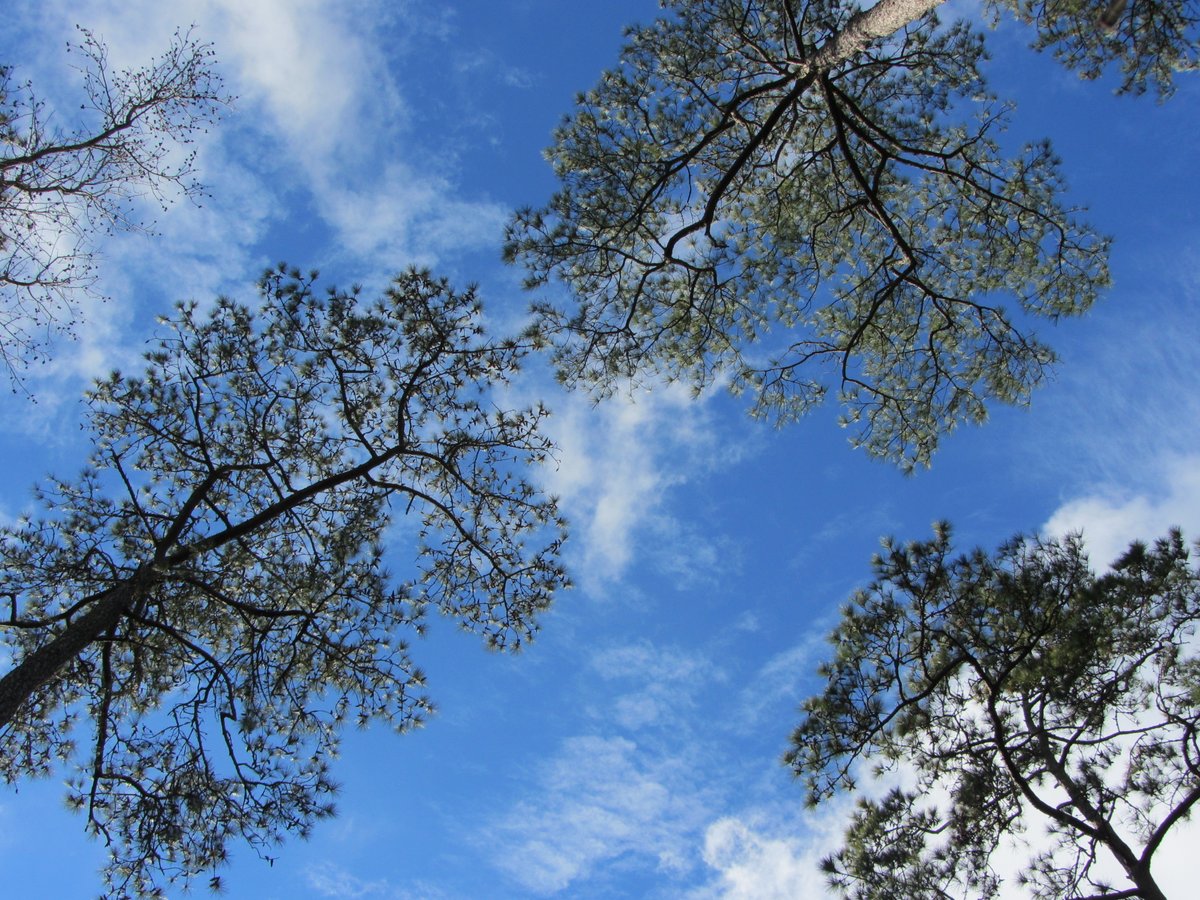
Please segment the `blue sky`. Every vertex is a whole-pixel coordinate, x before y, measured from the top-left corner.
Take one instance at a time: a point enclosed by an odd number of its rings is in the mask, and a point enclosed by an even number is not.
[[[799,788],[779,763],[801,699],[819,687],[813,673],[842,599],[866,578],[879,537],[925,538],[934,519],[953,521],[960,544],[994,546],[1015,532],[1083,530],[1096,560],[1106,563],[1133,537],[1152,538],[1175,524],[1200,537],[1200,318],[1193,312],[1200,289],[1200,82],[1183,77],[1171,102],[1113,97],[1105,83],[1085,83],[1028,50],[1017,27],[991,34],[993,89],[1018,101],[1013,139],[1052,138],[1091,221],[1114,237],[1114,286],[1089,317],[1040,329],[1063,356],[1055,377],[1026,410],[997,409],[986,427],[964,429],[945,442],[931,469],[909,478],[850,449],[831,408],[780,432],[751,423],[737,400],[665,386],[599,405],[561,393],[537,370],[515,390],[550,404],[561,460],[545,477],[573,523],[568,559],[578,584],[544,620],[541,638],[517,658],[497,656],[443,622],[415,650],[440,711],[425,730],[399,738],[382,728],[349,734],[334,772],[343,785],[337,820],[319,826],[310,841],[284,844],[271,867],[242,847],[225,874],[230,898],[823,897],[815,862],[835,842],[845,805],[806,813]],[[540,152],[574,96],[615,61],[623,25],[655,15],[654,0],[429,0],[121,0],[16,0],[0,33],[0,56],[66,109],[76,88],[63,47],[78,22],[107,40],[116,65],[139,65],[164,48],[176,26],[191,23],[215,48],[236,105],[199,146],[200,174],[212,193],[201,207],[181,203],[159,218],[158,236],[121,235],[103,244],[102,286],[113,301],[92,309],[78,339],[32,376],[37,405],[19,395],[2,397],[0,517],[20,514],[40,474],[77,471],[84,456],[77,397],[93,375],[134,364],[155,317],[178,298],[249,297],[258,272],[279,258],[369,286],[416,262],[462,283],[477,282],[496,330],[516,328],[530,299],[498,257],[503,223],[514,206],[542,203],[553,184]],[[8,896],[92,897],[103,852],[62,805],[63,786],[54,779],[0,794],[0,860]],[[1186,856],[1176,845],[1164,858],[1165,871],[1186,879]],[[406,548],[398,543],[393,568],[403,570]]]

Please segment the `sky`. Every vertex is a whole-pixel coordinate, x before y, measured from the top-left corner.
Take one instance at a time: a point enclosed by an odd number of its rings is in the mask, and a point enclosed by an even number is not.
[[[927,538],[932,521],[951,520],[961,548],[994,547],[1013,534],[1082,531],[1097,564],[1110,562],[1131,539],[1152,539],[1175,525],[1200,538],[1200,319],[1193,312],[1200,287],[1200,79],[1184,77],[1170,102],[1112,96],[1109,83],[1085,83],[1025,47],[1028,35],[1008,24],[990,35],[992,88],[1017,102],[1013,139],[1052,138],[1077,201],[1099,229],[1114,236],[1113,285],[1088,317],[1039,327],[1062,361],[1028,409],[994,408],[991,421],[948,438],[929,469],[909,477],[850,448],[831,408],[780,431],[750,421],[740,400],[665,384],[599,404],[560,392],[537,368],[515,390],[548,402],[560,458],[543,476],[573,524],[566,558],[578,587],[560,596],[533,645],[516,657],[496,655],[443,621],[413,648],[439,712],[423,730],[400,737],[381,727],[348,734],[333,773],[342,785],[338,817],[278,849],[271,865],[238,846],[224,877],[231,898],[496,898],[551,897],[818,898],[826,895],[815,863],[836,844],[850,801],[805,810],[801,788],[779,763],[803,697],[820,689],[815,672],[842,601],[867,580],[880,537]],[[29,506],[32,482],[50,472],[75,473],[87,452],[78,397],[93,376],[134,365],[157,316],[178,299],[251,298],[257,274],[278,259],[372,288],[412,264],[428,266],[457,284],[476,283],[497,331],[518,327],[532,298],[499,259],[504,221],[515,207],[544,203],[554,184],[540,153],[574,98],[615,61],[624,26],[656,15],[654,0],[390,0],[12,0],[0,36],[0,58],[66,111],[79,84],[63,48],[82,24],[107,42],[114,65],[140,65],[162,50],[180,24],[213,44],[235,105],[197,146],[199,173],[210,193],[200,206],[182,202],[158,217],[157,235],[118,235],[102,244],[101,289],[113,299],[88,309],[85,328],[30,377],[37,404],[20,394],[0,398],[0,518],[9,521]],[[0,792],[0,863],[8,896],[94,897],[104,851],[65,808],[60,778]],[[1188,867],[1179,843],[1162,851],[1165,881],[1184,885]],[[404,570],[407,547],[396,545],[393,569]]]

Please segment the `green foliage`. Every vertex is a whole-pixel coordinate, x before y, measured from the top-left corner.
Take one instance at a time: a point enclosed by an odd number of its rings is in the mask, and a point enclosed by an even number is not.
[[[1120,71],[1119,92],[1140,94],[1150,89],[1164,99],[1173,91],[1174,74],[1200,68],[1200,3],[1195,0],[1111,0],[1102,6],[1088,0],[993,0],[995,5],[1010,9],[1023,21],[1037,28],[1034,48],[1051,50],[1062,63],[1088,79],[1097,78],[1114,66]]]
[[[831,638],[835,655],[819,669],[826,688],[806,701],[785,762],[805,781],[811,805],[855,787],[855,771],[864,764],[905,772],[915,784],[875,800],[861,800],[842,849],[824,863],[831,884],[841,895],[858,899],[893,897],[927,898],[996,897],[1001,881],[992,865],[994,854],[1036,817],[1049,829],[1021,874],[1036,897],[1108,896],[1099,860],[1115,861],[1127,874],[1129,897],[1161,898],[1151,873],[1152,857],[1166,833],[1200,801],[1200,657],[1195,637],[1200,614],[1200,573],[1178,531],[1148,547],[1135,543],[1107,575],[1094,575],[1077,536],[1060,541],[1013,540],[992,556],[980,551],[952,559],[949,529],[942,525],[932,540],[901,546],[889,543],[874,564],[877,580],[852,598]]]
[[[1022,403],[1055,357],[1029,330],[1029,316],[1055,319],[1084,312],[1107,283],[1107,241],[1089,230],[1064,203],[1061,164],[1044,141],[1014,151],[1000,141],[1011,110],[990,95],[980,73],[984,40],[964,22],[943,26],[931,12],[938,0],[883,0],[866,13],[840,0],[674,0],[662,21],[631,30],[619,66],[605,73],[558,130],[548,156],[561,185],[545,207],[520,211],[509,225],[506,256],[527,266],[531,288],[560,281],[571,295],[565,306],[542,300],[534,306],[563,380],[607,392],[623,379],[656,376],[689,381],[698,389],[719,379],[753,395],[753,414],[786,423],[836,393],[856,443],[907,468],[928,463],[941,435],[963,422],[981,422],[991,402]],[[1042,38],[1088,75],[1129,51],[1134,39],[1108,38],[1079,4],[1019,5],[1021,15],[1037,17]],[[1160,83],[1194,56],[1195,28],[1137,52],[1150,55],[1127,74],[1129,90]],[[1134,3],[1132,16],[1168,32],[1177,7]]]
[[[497,395],[529,347],[484,337],[477,298],[414,270],[398,278],[379,300],[366,304],[355,291],[315,291],[312,278],[281,268],[264,276],[260,310],[223,298],[207,309],[180,304],[137,376],[114,373],[89,394],[94,450],[79,478],[54,480],[37,495],[44,514],[0,533],[0,592],[11,601],[0,628],[20,674],[115,602],[113,617],[31,694],[0,734],[0,769],[8,781],[46,773],[60,760],[74,769],[69,799],[111,849],[110,884],[115,893],[145,893],[221,864],[234,837],[260,850],[332,813],[329,766],[344,722],[387,721],[401,731],[420,725],[431,708],[408,646],[431,605],[498,649],[516,649],[536,631],[536,618],[566,581],[556,558],[564,531],[554,505],[523,474],[554,449],[539,431],[545,409],[505,409]],[[415,570],[389,546],[404,540],[417,543]]]

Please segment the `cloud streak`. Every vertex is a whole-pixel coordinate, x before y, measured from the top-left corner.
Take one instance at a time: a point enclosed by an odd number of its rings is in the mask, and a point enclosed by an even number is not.
[[[547,489],[559,496],[572,523],[577,557],[573,566],[582,587],[593,594],[604,594],[622,579],[633,564],[644,561],[659,570],[686,578],[702,578],[705,572],[728,568],[732,555],[670,512],[672,495],[738,455],[718,441],[708,398],[696,398],[681,385],[658,385],[653,389],[618,395],[597,405],[578,395],[563,397],[550,428],[562,451],[558,468],[548,475]]]
[[[660,872],[677,875],[689,868],[694,840],[708,815],[705,791],[697,791],[692,770],[679,759],[657,756],[635,741],[621,736],[581,735],[567,739],[556,754],[537,774],[537,796],[518,803],[487,832],[490,840],[496,842],[492,863],[525,889],[542,895],[555,893],[593,874],[600,865],[627,856],[647,860]]]

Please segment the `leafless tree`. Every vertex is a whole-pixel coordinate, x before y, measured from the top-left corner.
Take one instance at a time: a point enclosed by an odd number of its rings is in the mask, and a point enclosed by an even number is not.
[[[79,299],[94,290],[96,278],[95,238],[99,234],[146,228],[139,201],[147,197],[164,207],[179,195],[195,197],[202,189],[194,177],[194,152],[187,147],[214,119],[229,99],[215,70],[214,50],[187,30],[177,32],[166,52],[143,68],[112,72],[106,46],[90,31],[80,28],[81,42],[68,48],[78,59],[85,93],[77,123],[65,124],[65,116],[39,99],[30,81],[18,82],[11,65],[0,66],[0,363],[17,386],[27,365],[44,358],[53,336],[71,333],[77,323]]]

